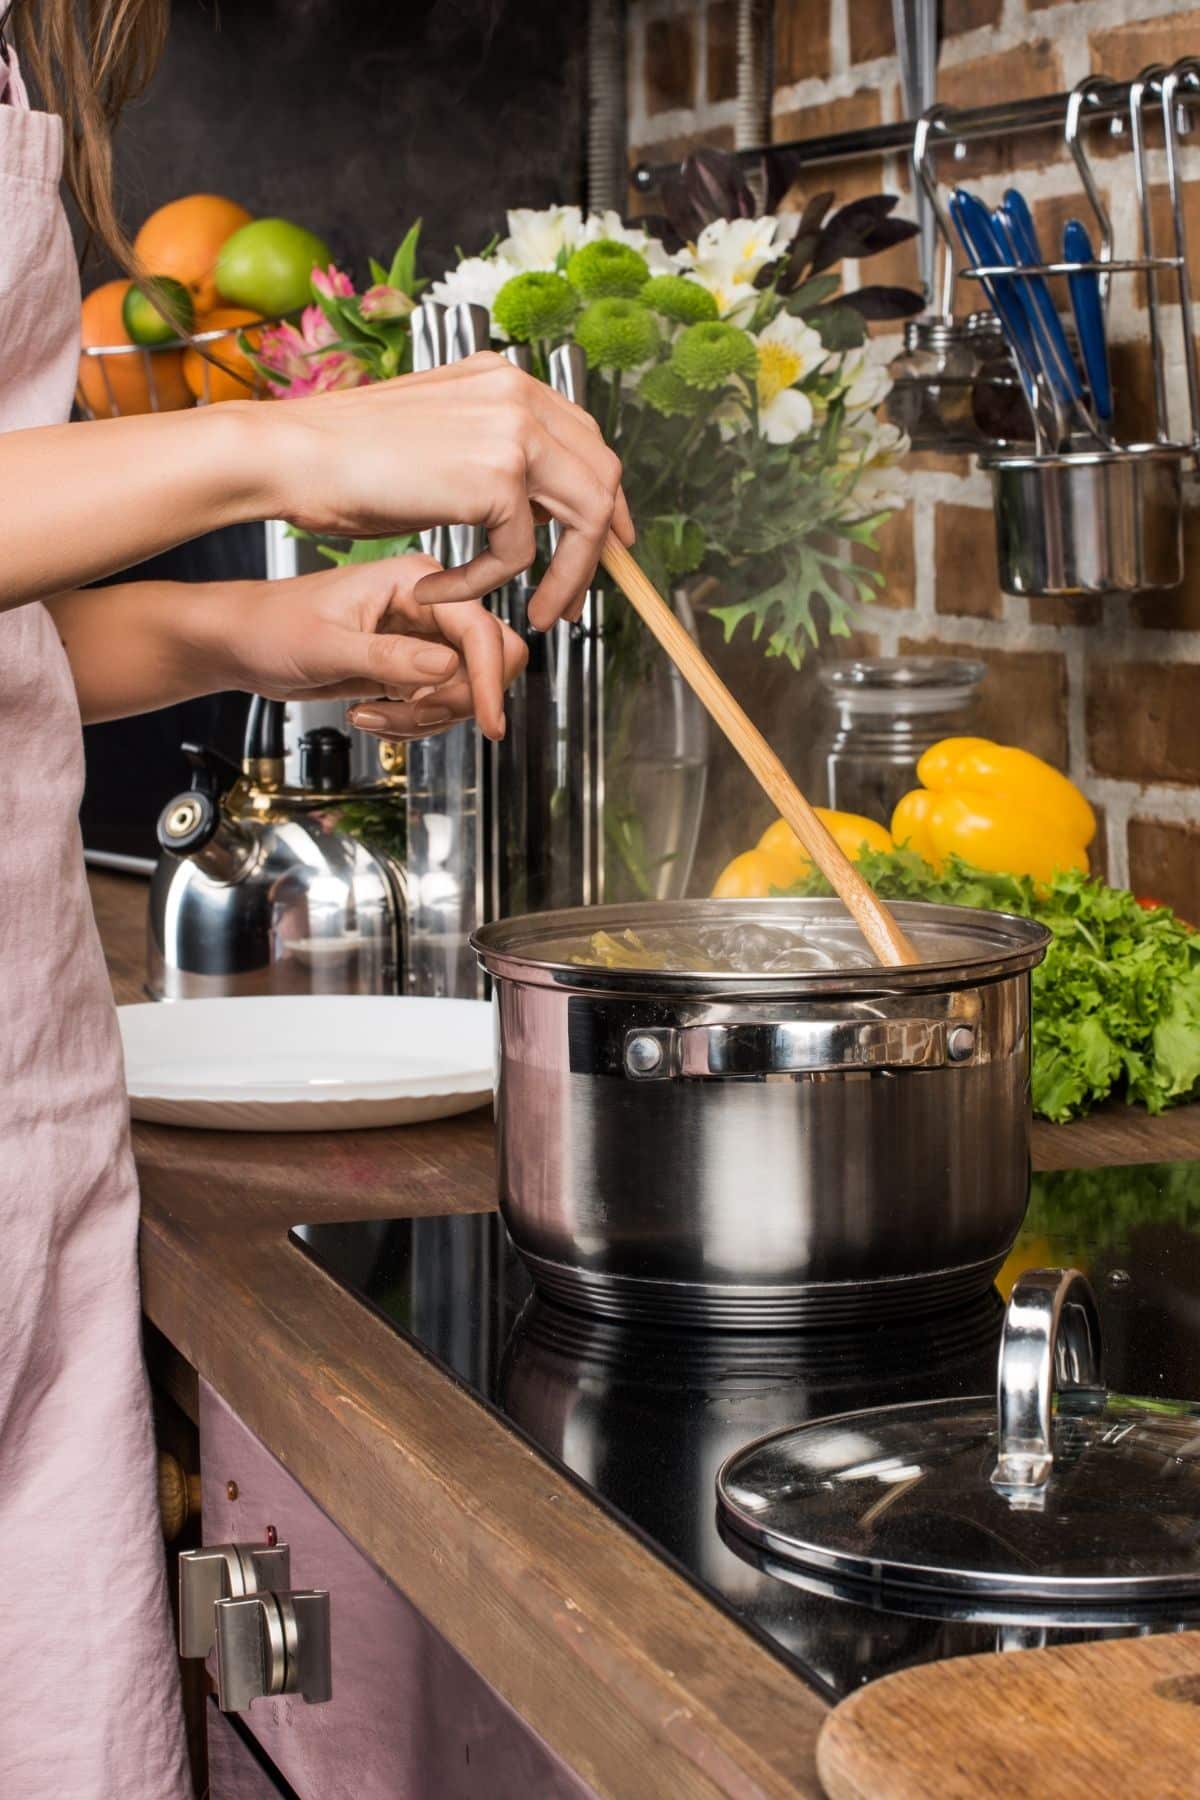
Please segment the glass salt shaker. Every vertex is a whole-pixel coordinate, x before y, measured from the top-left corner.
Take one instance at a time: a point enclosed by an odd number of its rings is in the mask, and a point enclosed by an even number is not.
[[[908,433],[914,450],[972,448],[979,442],[972,415],[972,387],[979,366],[974,346],[968,338],[964,320],[929,315],[905,321],[904,348],[888,366],[894,384],[886,404],[889,419]]]
[[[820,750],[828,806],[869,817],[887,826],[899,798],[918,785],[916,765],[924,751],[942,738],[966,733],[986,666],[980,661],[943,657],[910,657],[848,660],[823,664],[818,673],[832,704],[834,723]]]
[[[1033,419],[1011,353],[997,318],[989,309],[971,313],[966,322],[967,335],[976,361],[977,374],[972,393],[972,414],[977,437],[989,443],[1030,443],[1034,437]]]

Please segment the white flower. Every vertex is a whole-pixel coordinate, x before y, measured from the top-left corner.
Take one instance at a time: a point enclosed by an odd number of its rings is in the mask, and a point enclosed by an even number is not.
[[[903,505],[906,498],[906,487],[903,471],[897,468],[866,468],[854,483],[849,498],[849,505],[843,516],[848,522],[868,517],[880,512],[893,510]]]
[[[862,437],[862,459],[867,466],[880,469],[895,467],[908,452],[910,444],[907,434],[895,424],[872,422]]]
[[[466,258],[445,273],[441,279],[433,283],[429,291],[431,298],[448,305],[461,301],[481,305],[490,309],[501,287],[518,271],[500,255]]]
[[[660,241],[641,228],[625,226],[616,210],[607,210],[601,213],[591,213],[585,222],[580,242],[586,243],[601,239],[613,240],[630,246],[645,258],[652,275],[676,272],[680,258],[671,256]]]
[[[865,350],[854,356],[846,358],[841,371],[838,387],[844,398],[847,416],[852,420],[878,406],[891,390],[892,382],[886,366],[879,362],[871,362]]]
[[[808,395],[798,392],[796,385],[820,367],[828,358],[817,332],[797,318],[782,313],[756,336],[759,359],[757,382],[760,430],[770,443],[789,443],[813,426],[814,405]]]
[[[583,215],[578,206],[560,206],[539,210],[518,208],[507,213],[509,236],[499,245],[499,253],[517,272],[554,270],[561,251],[571,252],[583,239]]]
[[[776,259],[795,231],[798,220],[794,217],[780,219],[769,215],[759,219],[717,220],[704,228],[694,246],[690,246],[679,259],[685,271],[713,294],[721,317],[737,323],[751,312],[758,297],[752,283],[766,263]]]

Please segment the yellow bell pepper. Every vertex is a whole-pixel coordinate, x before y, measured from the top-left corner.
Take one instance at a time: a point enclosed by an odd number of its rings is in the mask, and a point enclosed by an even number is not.
[[[892,837],[938,867],[953,853],[979,868],[1047,881],[1059,870],[1088,870],[1087,847],[1096,833],[1095,815],[1085,798],[1067,778],[1028,751],[980,738],[946,738],[922,755],[917,771],[923,786],[902,797],[892,818]]]
[[[713,890],[713,898],[765,897],[775,890],[786,890],[807,877],[812,867],[810,858],[788,824],[780,818],[770,826],[754,849],[740,854],[724,868]],[[855,861],[863,847],[886,851],[893,847],[892,837],[880,823],[859,815],[817,808],[813,809],[846,855]]]

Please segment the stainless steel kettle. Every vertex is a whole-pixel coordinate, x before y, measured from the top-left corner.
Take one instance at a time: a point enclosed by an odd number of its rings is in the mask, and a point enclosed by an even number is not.
[[[300,739],[300,781],[293,786],[284,780],[284,709],[282,703],[255,698],[250,705],[241,768],[210,748],[183,746],[194,772],[190,789],[171,800],[158,818],[157,836],[162,853],[152,879],[148,920],[147,992],[163,1000],[251,994],[343,993],[370,994],[403,992],[405,963],[405,785],[403,749],[384,745],[381,779],[364,786],[350,784],[350,739],[330,725],[311,728]]]

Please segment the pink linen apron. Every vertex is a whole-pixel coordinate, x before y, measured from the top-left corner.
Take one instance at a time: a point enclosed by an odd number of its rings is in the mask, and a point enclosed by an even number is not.
[[[119,1033],[86,887],[77,819],[84,770],[79,713],[67,660],[45,608],[31,604],[0,613],[0,1791],[3,1800],[177,1800],[190,1795],[155,1490],[152,1433],[139,1339],[136,1179],[130,1151]],[[62,122],[30,109],[15,64],[0,61],[0,430],[56,423],[68,417],[77,366],[79,283],[60,194]],[[6,503],[0,495],[0,555]]]

